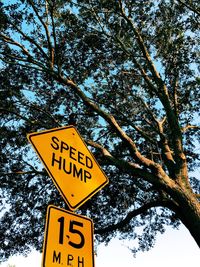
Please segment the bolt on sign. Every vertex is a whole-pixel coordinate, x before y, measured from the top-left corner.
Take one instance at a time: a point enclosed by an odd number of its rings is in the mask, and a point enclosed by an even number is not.
[[[67,127],[56,128],[44,131],[28,134],[28,138],[55,184],[58,189],[71,210],[75,210],[84,203],[108,183],[108,179],[102,170],[92,154],[87,147],[76,128],[72,126],[65,126]]]
[[[43,249],[43,254],[42,267],[69,267],[94,267],[94,261],[93,238],[93,222],[88,218],[60,208],[50,205],[48,208],[46,221],[45,234]]]

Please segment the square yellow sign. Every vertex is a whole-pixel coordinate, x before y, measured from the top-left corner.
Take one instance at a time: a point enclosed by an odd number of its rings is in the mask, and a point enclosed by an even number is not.
[[[45,236],[43,250],[43,258],[42,267],[68,267],[66,266],[75,267],[94,267],[93,235],[93,222],[88,218],[59,208],[52,205],[48,207],[47,215],[45,231]]]

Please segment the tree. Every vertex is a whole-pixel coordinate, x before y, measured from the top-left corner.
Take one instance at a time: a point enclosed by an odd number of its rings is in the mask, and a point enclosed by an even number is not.
[[[1,4],[1,101],[1,193],[3,206],[1,222],[3,229],[1,237],[1,255],[4,260],[10,255],[20,252],[26,253],[32,246],[41,251],[46,209],[47,205],[52,203],[66,208],[48,176],[32,152],[26,138],[27,133],[74,123],[81,133],[110,180],[110,184],[80,208],[81,213],[91,216],[95,223],[96,238],[100,241],[108,241],[119,232],[122,238],[133,238],[138,240],[138,245],[133,251],[146,250],[153,246],[157,232],[163,233],[166,225],[177,227],[180,221],[186,226],[197,243],[200,247],[200,210],[199,197],[200,189],[199,180],[189,174],[198,166],[199,103],[200,99],[198,69],[198,27],[199,9],[197,1],[169,1],[88,0],[83,1],[23,0]],[[142,234],[135,230],[139,228]]]

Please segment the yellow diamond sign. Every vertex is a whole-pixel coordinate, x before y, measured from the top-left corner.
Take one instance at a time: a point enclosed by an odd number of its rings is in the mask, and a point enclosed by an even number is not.
[[[108,183],[108,180],[104,173],[83,140],[75,127],[71,126],[67,126],[29,134],[28,138],[55,184],[58,189],[71,210],[75,210],[85,202],[98,191]]]

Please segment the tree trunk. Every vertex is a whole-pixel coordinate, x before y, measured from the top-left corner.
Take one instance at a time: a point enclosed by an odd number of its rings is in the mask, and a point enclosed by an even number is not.
[[[176,189],[173,189],[171,195],[178,205],[178,214],[180,217],[180,219],[189,231],[193,237],[200,249],[200,204],[198,200],[194,194],[189,190],[187,190],[181,187],[182,186],[177,186]]]

